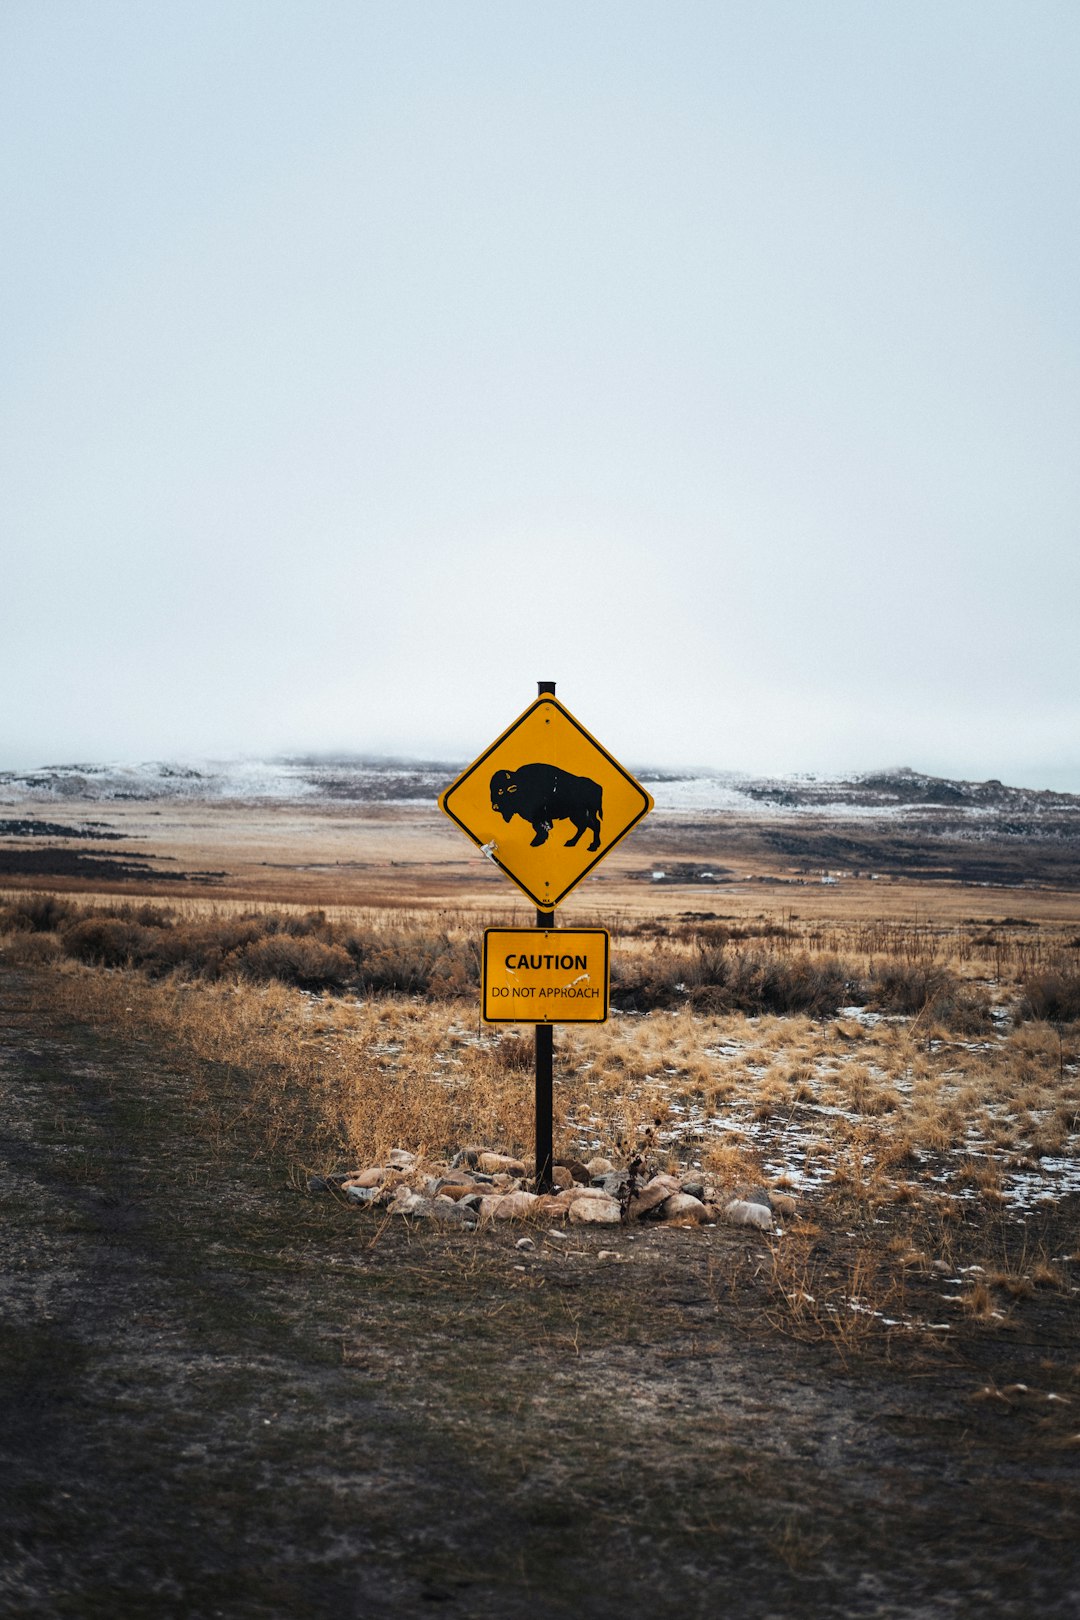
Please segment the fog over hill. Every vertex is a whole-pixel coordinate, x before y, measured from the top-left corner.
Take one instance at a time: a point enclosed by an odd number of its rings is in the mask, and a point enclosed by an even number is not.
[[[659,769],[634,764],[630,768],[649,789],[659,810],[725,813],[757,818],[813,816],[840,819],[884,818],[939,823],[944,819],[1000,833],[1080,828],[1080,795],[1011,787],[997,780],[975,782],[933,777],[903,766],[842,777],[809,774],[769,779],[709,768]],[[0,772],[0,800],[10,805],[72,801],[163,801],[244,802],[249,801],[430,804],[467,763],[463,760],[311,755],[261,759],[56,764],[28,772]]]

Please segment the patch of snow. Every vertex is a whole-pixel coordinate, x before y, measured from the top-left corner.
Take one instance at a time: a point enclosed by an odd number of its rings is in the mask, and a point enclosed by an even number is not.
[[[0,793],[7,802],[119,799],[365,801],[431,804],[466,763],[355,755],[233,759],[189,758],[143,762],[74,763],[43,766],[37,770],[0,772]],[[658,809],[673,815],[742,815],[759,819],[808,818],[824,821],[944,821],[962,835],[966,826],[976,839],[998,819],[1024,818],[1036,823],[1051,816],[1055,827],[1080,814],[1080,796],[957,781],[938,781],[906,770],[835,779],[806,774],[767,780],[715,769],[651,770],[638,767],[636,772],[652,794]]]

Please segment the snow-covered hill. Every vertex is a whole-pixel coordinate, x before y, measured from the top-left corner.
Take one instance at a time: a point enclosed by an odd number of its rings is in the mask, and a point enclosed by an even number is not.
[[[0,772],[0,803],[12,805],[34,803],[186,800],[215,802],[279,801],[431,804],[466,762],[376,758],[313,756],[242,760],[49,765],[30,772]],[[814,775],[767,779],[708,769],[664,770],[633,767],[661,809],[703,813],[722,812],[756,818],[896,819],[977,825],[1017,831],[1064,823],[1080,829],[1080,795],[1009,787],[996,780],[976,783],[928,776],[905,767],[842,778]]]

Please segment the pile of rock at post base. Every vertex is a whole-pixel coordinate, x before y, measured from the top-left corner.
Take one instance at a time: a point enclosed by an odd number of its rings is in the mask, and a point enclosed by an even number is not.
[[[788,1195],[759,1188],[724,1189],[699,1171],[676,1175],[645,1169],[619,1169],[607,1158],[555,1161],[552,1174],[554,1192],[536,1194],[531,1169],[523,1160],[477,1148],[465,1148],[449,1161],[432,1161],[402,1149],[394,1149],[382,1164],[308,1180],[309,1191],[335,1191],[348,1200],[406,1217],[439,1221],[471,1229],[484,1222],[513,1219],[604,1226],[654,1221],[691,1227],[723,1221],[772,1231],[775,1216],[793,1213],[794,1203]]]

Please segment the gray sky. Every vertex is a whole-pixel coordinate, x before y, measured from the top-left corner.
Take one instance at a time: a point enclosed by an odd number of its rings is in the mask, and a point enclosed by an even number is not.
[[[567,705],[621,758],[774,772],[908,764],[935,772],[1080,788],[1077,626],[1080,488],[1080,7],[1037,0],[543,1],[183,0],[164,4],[9,0],[0,12],[1,522],[0,765],[305,748],[476,754],[552,678]]]

